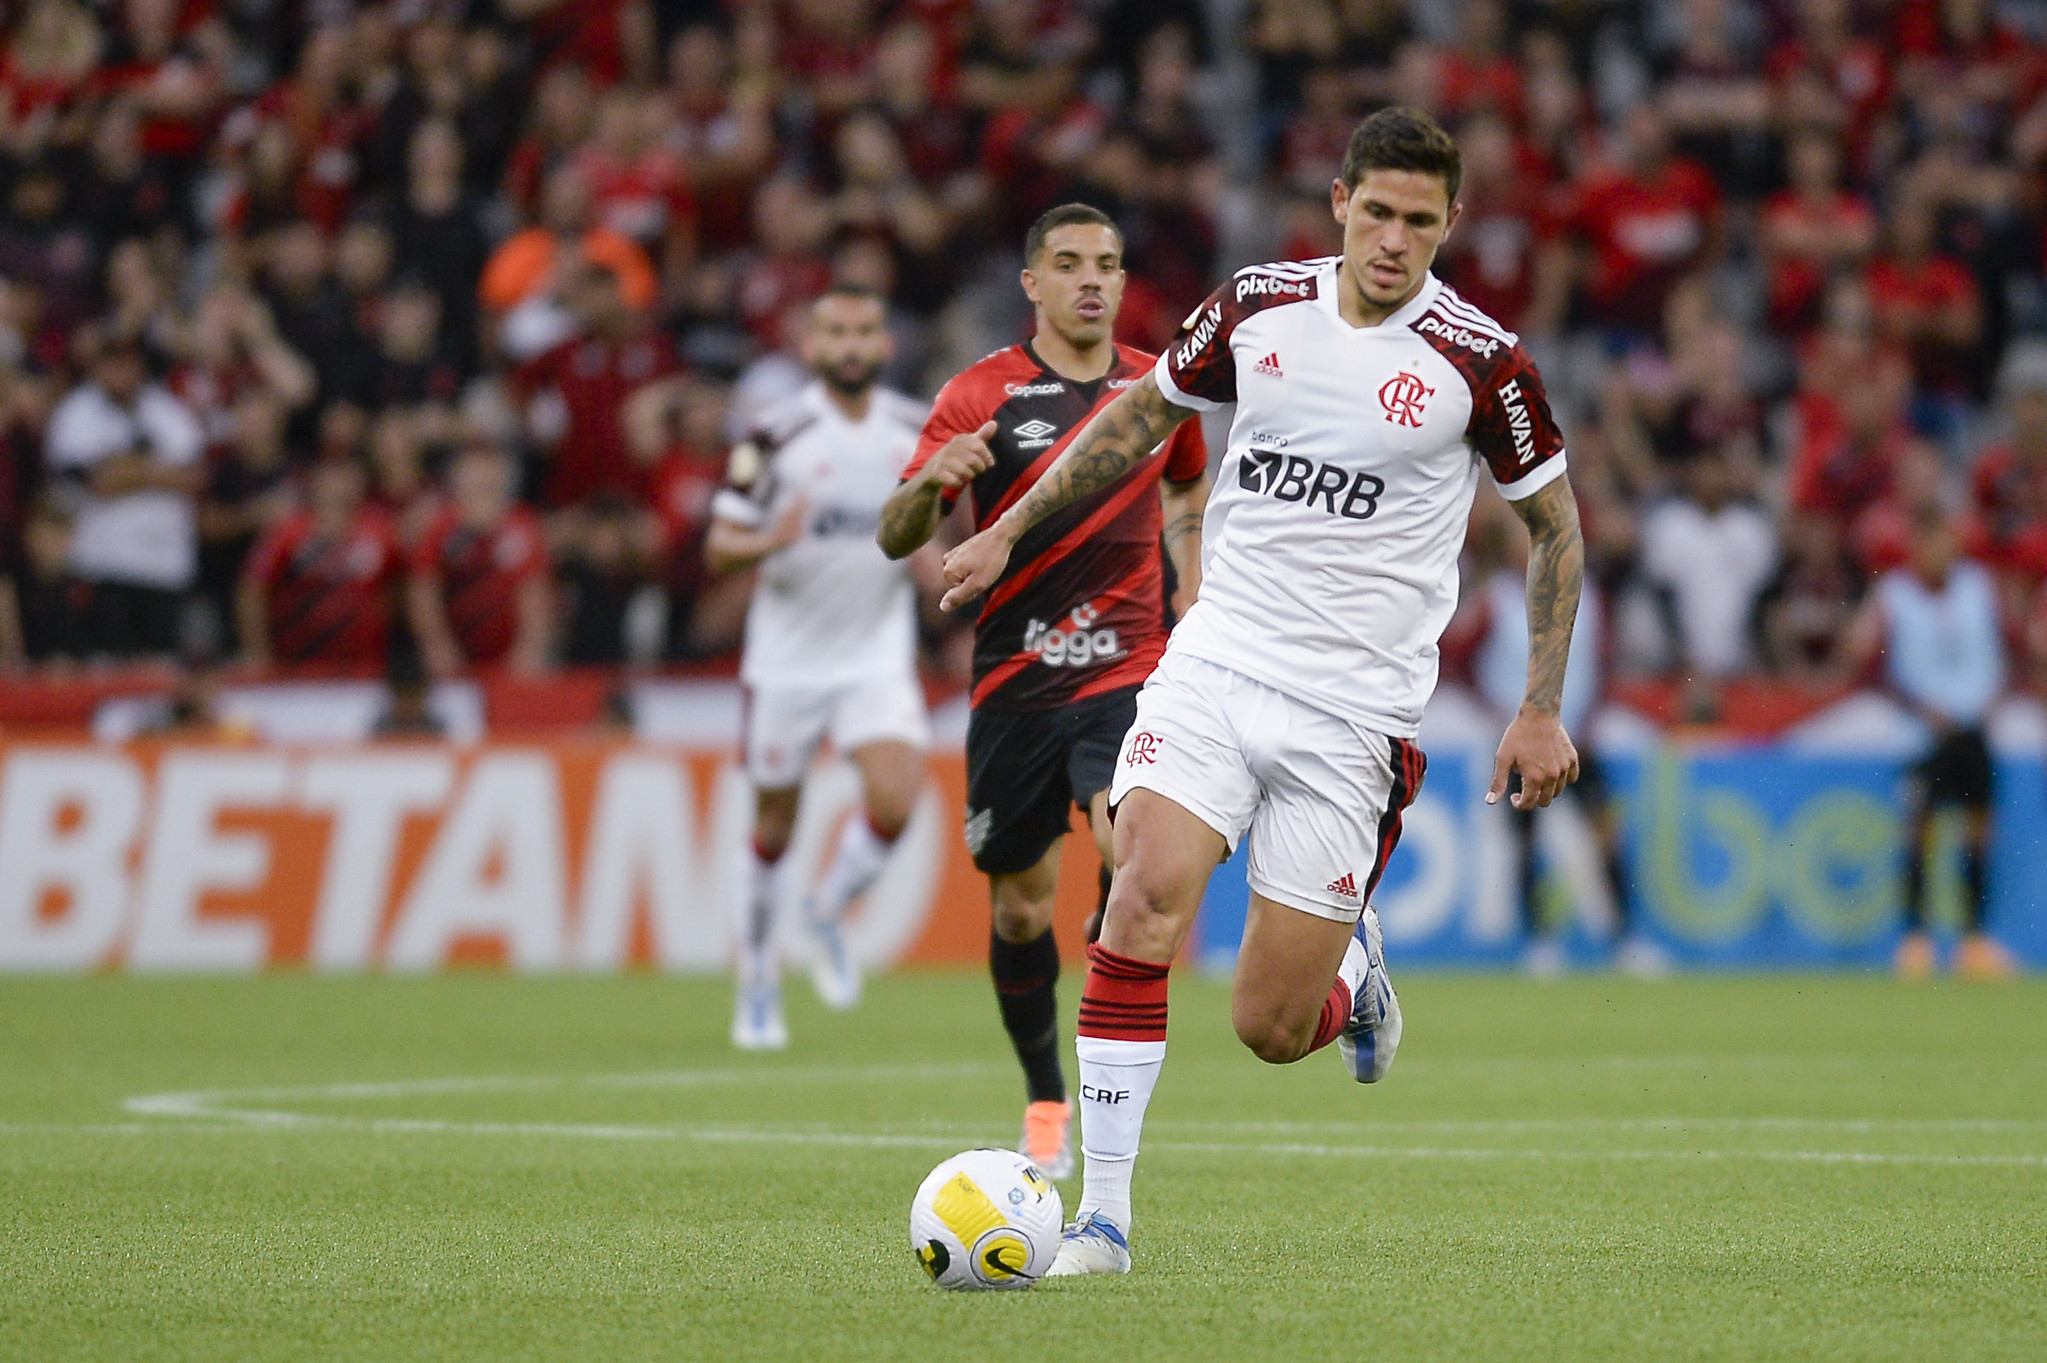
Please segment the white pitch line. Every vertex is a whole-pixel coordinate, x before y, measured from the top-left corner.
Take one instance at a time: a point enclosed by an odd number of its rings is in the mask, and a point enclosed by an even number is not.
[[[123,1105],[134,1115],[173,1121],[61,1127],[57,1124],[0,1125],[0,1131],[63,1130],[117,1134],[177,1131],[327,1130],[393,1134],[441,1134],[729,1144],[954,1149],[980,1135],[971,1127],[935,1128],[922,1133],[684,1124],[596,1124],[357,1116],[241,1106],[253,1102],[377,1100],[427,1095],[536,1090],[569,1086],[627,1088],[861,1082],[880,1080],[965,1078],[999,1069],[990,1063],[935,1065],[688,1070],[625,1075],[459,1077],[162,1093],[132,1097]],[[1743,1161],[1884,1165],[2047,1167],[2047,1155],[1897,1153],[1826,1150],[1580,1150],[1282,1141],[1168,1141],[1150,1144],[1155,1153],[1248,1154],[1282,1157],[1554,1162]],[[1889,1131],[2023,1131],[2047,1126],[2047,1120],[1986,1118],[1664,1117],[1660,1118],[1398,1119],[1370,1122],[1155,1122],[1154,1130],[1270,1132],[1356,1131],[1362,1133],[1413,1131],[1468,1132],[1756,1130],[1879,1133]]]

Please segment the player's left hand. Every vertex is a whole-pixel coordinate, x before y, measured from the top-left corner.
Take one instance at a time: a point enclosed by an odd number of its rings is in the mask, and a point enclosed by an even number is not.
[[[1523,706],[1511,722],[1497,750],[1495,769],[1486,802],[1494,805],[1508,789],[1510,774],[1519,771],[1522,787],[1509,801],[1519,811],[1549,805],[1565,786],[1579,779],[1579,757],[1558,715]]]
[[[998,521],[952,549],[944,559],[944,574],[948,589],[940,602],[940,610],[949,612],[977,598],[998,580],[1007,564],[1013,543]]]

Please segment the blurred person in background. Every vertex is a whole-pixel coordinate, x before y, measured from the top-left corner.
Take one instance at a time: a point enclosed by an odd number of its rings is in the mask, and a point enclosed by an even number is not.
[[[1525,595],[1528,549],[1527,533],[1499,498],[1488,495],[1475,511],[1470,543],[1475,569],[1465,590],[1480,619],[1474,627],[1483,633],[1471,666],[1478,690],[1497,715],[1509,720],[1520,708],[1527,682],[1529,644]],[[1622,842],[1623,811],[1604,779],[1604,770],[1589,742],[1579,748],[1580,778],[1563,793],[1576,804],[1597,844],[1599,868],[1613,913],[1614,966],[1645,979],[1663,976],[1671,967],[1666,951],[1635,929],[1633,894]],[[1553,817],[1533,807],[1522,809],[1509,803],[1507,810],[1517,850],[1517,901],[1523,934],[1522,969],[1541,978],[1559,975],[1569,966],[1563,940],[1570,920],[1544,911],[1537,823]],[[1590,735],[1590,719],[1602,696],[1605,605],[1596,583],[1586,582],[1570,648],[1560,712],[1569,732]],[[1517,776],[1508,793],[1519,789]]]
[[[645,472],[633,459],[627,431],[630,405],[655,402],[680,369],[669,337],[652,325],[653,290],[606,256],[584,254],[564,272],[560,295],[578,323],[580,333],[532,360],[513,375],[511,389],[525,415],[528,434],[543,453],[542,502],[550,511],[571,508],[596,494],[609,493],[640,499],[644,494]]]
[[[890,560],[874,542],[882,510],[916,447],[925,407],[877,384],[891,352],[884,299],[850,286],[836,286],[811,305],[802,350],[816,378],[809,387],[765,413],[754,433],[733,449],[724,486],[714,500],[705,554],[715,572],[761,567],[748,620],[740,675],[748,690],[744,758],[756,800],[732,1042],[741,1049],[779,1049],[787,1044],[775,934],[780,908],[790,891],[782,864],[796,821],[802,779],[825,739],[860,772],[865,808],[840,829],[828,867],[804,906],[808,926],[817,941],[817,992],[830,1007],[850,1008],[859,998],[860,981],[840,928],[845,908],[874,882],[908,822],[923,784],[929,724],[915,668],[915,591],[909,567]]]
[[[164,387],[152,381],[143,345],[129,338],[110,337],[95,341],[99,351],[90,361],[90,379],[71,391],[51,414],[45,446],[46,469],[71,511],[70,569],[92,591],[87,634],[92,653],[118,658],[175,653],[179,645],[183,606],[198,572],[195,498],[205,478],[203,433],[193,413]]]
[[[1723,447],[1701,448],[1681,465],[1679,489],[1643,517],[1638,534],[1642,578],[1661,596],[1672,644],[1670,655],[1687,683],[1687,711],[1695,721],[1717,718],[1720,689],[1728,678],[1754,666],[1758,602],[1775,573],[1778,551],[1776,530],[1766,512],[1745,497],[1738,468]]]
[[[429,675],[440,680],[477,668],[501,665],[531,675],[549,665],[554,620],[546,532],[537,515],[516,500],[516,469],[509,455],[491,443],[471,441],[457,452],[447,473],[446,504],[424,530],[412,553],[407,599],[409,624]]]
[[[1992,829],[1993,769],[1985,728],[1991,708],[2003,692],[2007,671],[1994,584],[1981,566],[1962,558],[1959,537],[1944,507],[1930,500],[1913,509],[1910,562],[1883,575],[1851,627],[1849,657],[1865,667],[1882,658],[1886,686],[1930,731],[1929,746],[1907,771],[1903,936],[1896,951],[1896,970],[1908,979],[1926,978],[1937,966],[1926,914],[1928,866],[1934,817],[1944,811],[1959,811],[1962,823],[1962,938],[1953,963],[1958,974],[1975,978],[2002,978],[2015,969],[2008,951],[1985,929],[1984,905]]]
[[[243,658],[253,667],[312,665],[346,671],[383,670],[389,654],[403,559],[389,515],[367,500],[367,473],[357,459],[339,458],[318,462],[302,476],[305,503],[272,525],[257,542],[242,574],[236,599]]]

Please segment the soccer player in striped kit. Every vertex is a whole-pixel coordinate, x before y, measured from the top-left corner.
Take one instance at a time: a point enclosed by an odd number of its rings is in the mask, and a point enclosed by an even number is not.
[[[1109,863],[1108,789],[1115,756],[1135,713],[1137,689],[1165,651],[1162,532],[1180,584],[1175,605],[1191,602],[1200,581],[1200,525],[1207,494],[1206,453],[1197,422],[1162,438],[1165,456],[1076,500],[1020,541],[1006,573],[994,583],[976,624],[966,839],[978,868],[989,876],[992,902],[991,968],[1003,1021],[1026,1075],[1023,1150],[1053,1178],[1069,1174],[1071,1109],[1059,1055],[1055,992],[1060,960],[1052,929],[1061,841],[1076,805],[1087,816],[1105,867]],[[959,497],[970,495],[977,526],[987,526],[1014,506],[1093,412],[1144,378],[1155,357],[1113,342],[1113,330],[1124,281],[1121,234],[1106,214],[1082,204],[1051,209],[1027,233],[1022,284],[1037,313],[1034,339],[998,351],[965,370],[941,390],[912,461],[883,515],[880,543],[891,556],[905,556],[928,541]]]

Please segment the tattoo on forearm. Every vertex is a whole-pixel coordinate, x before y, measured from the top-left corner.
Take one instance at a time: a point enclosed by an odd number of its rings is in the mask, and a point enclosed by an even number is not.
[[[1203,517],[1199,512],[1182,512],[1166,523],[1163,532],[1163,538],[1169,550],[1177,550],[1182,542],[1190,535],[1198,536],[1202,530]]]
[[[1151,453],[1190,412],[1167,401],[1148,374],[1095,415],[1060,456],[1005,516],[1019,535],[1058,510],[1090,494],[1113,485]]]
[[[1531,549],[1526,581],[1527,612],[1530,637],[1530,663],[1525,704],[1553,713],[1560,707],[1573,628],[1582,590],[1584,551],[1576,503],[1567,477],[1560,477],[1536,493],[1513,504],[1530,531]]]
[[[939,490],[934,486],[906,484],[888,499],[883,508],[877,541],[886,554],[894,558],[906,557],[930,540],[942,518],[943,504]]]

